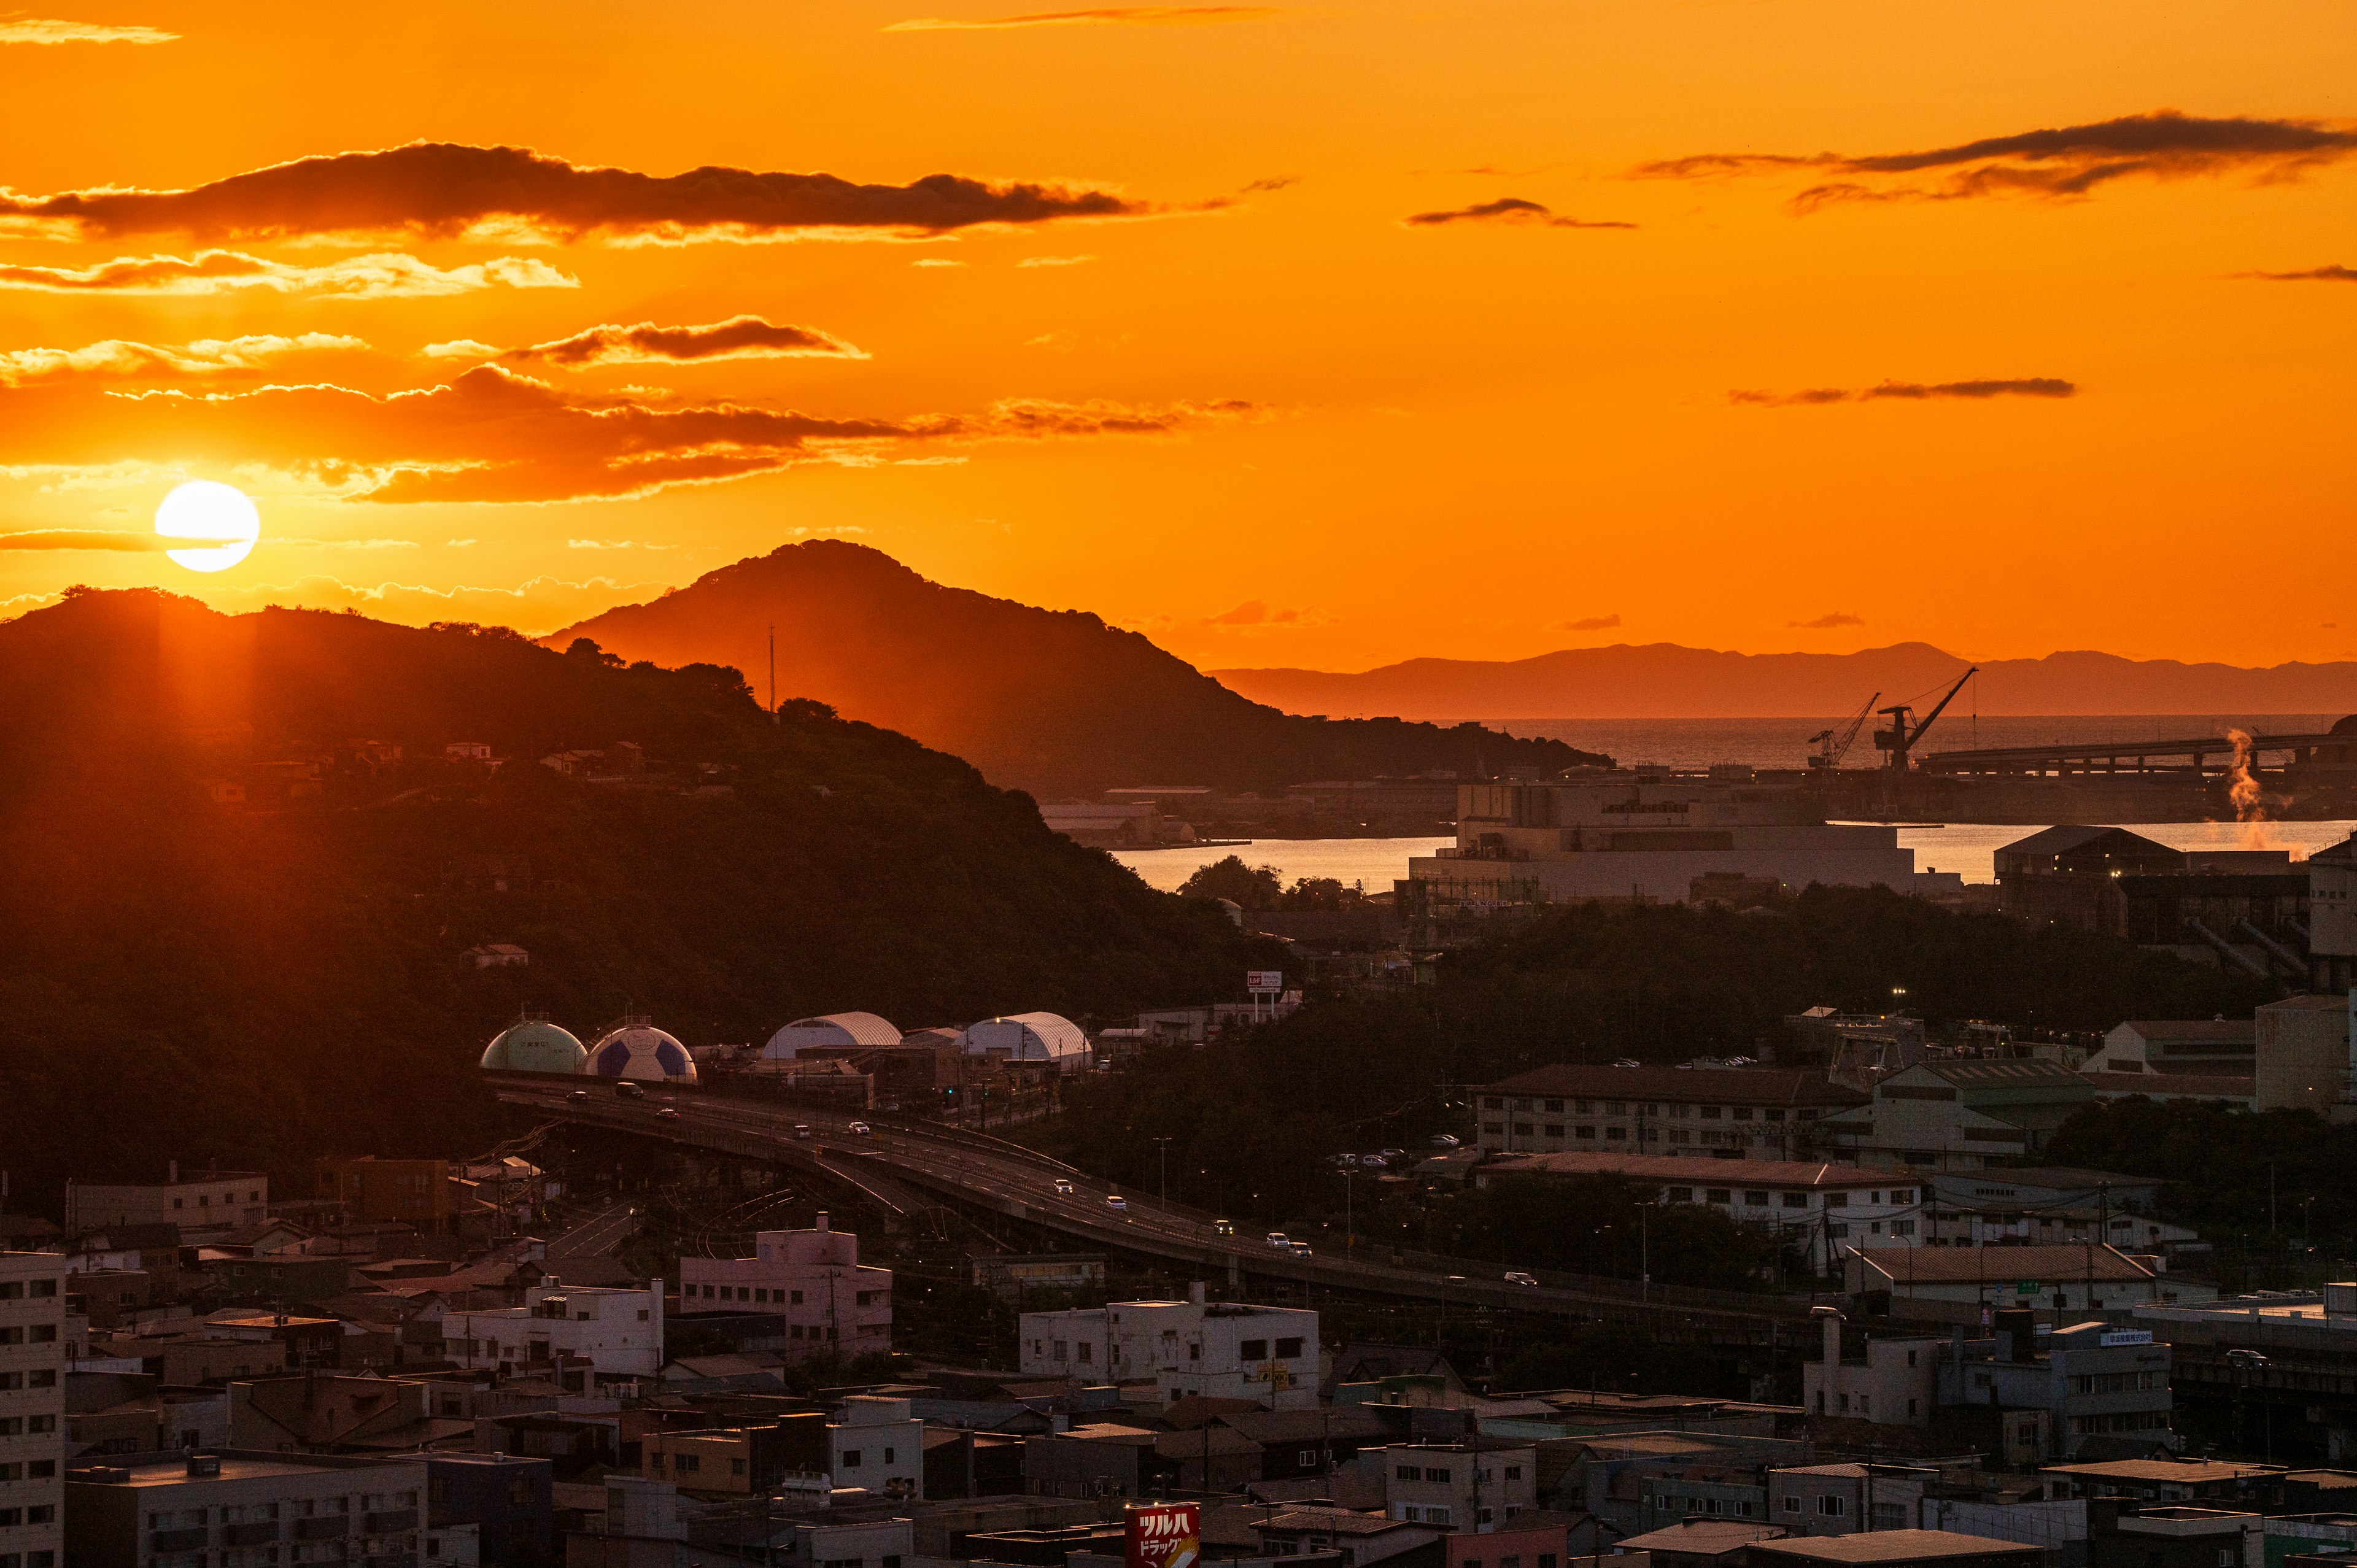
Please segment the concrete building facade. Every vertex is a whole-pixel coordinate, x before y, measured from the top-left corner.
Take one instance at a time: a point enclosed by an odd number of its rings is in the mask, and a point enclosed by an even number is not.
[[[1978,1168],[1996,1161],[2033,1157],[2071,1114],[2093,1102],[2095,1089],[2082,1076],[2056,1063],[2029,1058],[1930,1060],[1877,1081],[1869,1104],[1828,1117],[1823,1129],[1833,1145],[1860,1164],[1944,1170]]]
[[[1536,1507],[1537,1495],[1536,1444],[1504,1439],[1480,1438],[1455,1444],[1395,1444],[1381,1450],[1385,1514],[1392,1519],[1439,1526],[1453,1533],[1488,1533]]]
[[[1200,1282],[1186,1301],[1114,1303],[1103,1307],[1022,1315],[1019,1369],[1026,1374],[1074,1377],[1085,1382],[1153,1381],[1166,1403],[1189,1396],[1246,1400],[1279,1410],[1316,1409],[1319,1370],[1318,1316],[1314,1311],[1207,1302]]]
[[[50,1252],[0,1252],[0,1562],[19,1568],[57,1568],[64,1563],[62,1468],[65,1450],[64,1257]]]
[[[924,1497],[924,1423],[912,1414],[909,1400],[869,1396],[853,1396],[844,1401],[835,1419],[827,1424],[828,1472],[835,1486],[860,1487],[882,1497],[920,1501]]]
[[[767,1314],[785,1320],[785,1353],[805,1359],[825,1355],[852,1356],[891,1348],[893,1272],[858,1263],[858,1237],[831,1229],[828,1216],[821,1213],[813,1230],[759,1232],[753,1257],[735,1259],[681,1258],[681,1310]]]
[[[553,1279],[527,1289],[525,1306],[445,1313],[443,1332],[448,1358],[462,1367],[515,1372],[548,1364],[559,1357],[586,1359],[601,1378],[654,1377],[663,1364],[663,1291],[660,1281],[642,1288],[567,1287]]]
[[[216,1454],[178,1453],[125,1456],[76,1468],[67,1479],[68,1551],[75,1568],[165,1568],[173,1564],[331,1561],[417,1562],[425,1517],[425,1462],[421,1456],[373,1460],[229,1449]]]
[[[1768,1069],[1690,1069],[1648,1067],[1590,1067],[1558,1063],[1477,1088],[1476,1145],[1485,1154],[1568,1152],[1734,1155],[1765,1160],[1805,1160],[1823,1149],[1822,1118],[1867,1102],[1866,1096],[1831,1083],[1820,1073]]]
[[[178,1226],[182,1244],[199,1245],[219,1240],[237,1228],[263,1223],[268,1219],[269,1187],[266,1173],[210,1171],[183,1179],[174,1161],[165,1181],[155,1183],[86,1183],[68,1181],[65,1191],[65,1230],[70,1236],[123,1225],[167,1224]]]

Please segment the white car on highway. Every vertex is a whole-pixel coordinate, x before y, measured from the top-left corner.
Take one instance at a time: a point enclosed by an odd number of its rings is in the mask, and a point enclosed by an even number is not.
[[[1509,1272],[1503,1275],[1503,1282],[1512,1284],[1534,1288],[1539,1283],[1534,1276],[1525,1272]]]
[[[846,1126],[846,1134],[856,1136],[868,1136],[873,1134],[873,1128],[863,1121],[854,1121]]]
[[[1270,1249],[1277,1251],[1289,1251],[1292,1244],[1285,1233],[1277,1230],[1267,1233],[1266,1243]]]
[[[1118,1212],[1126,1212],[1127,1207],[1126,1199],[1117,1194],[1108,1194],[1105,1199],[1107,1207]]]
[[[1073,1196],[1075,1189],[1073,1185],[1069,1179],[1058,1178],[1052,1183],[1052,1191],[1059,1196]]]

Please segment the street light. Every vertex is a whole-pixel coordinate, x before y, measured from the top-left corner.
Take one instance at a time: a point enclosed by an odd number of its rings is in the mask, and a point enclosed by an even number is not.
[[[1160,1207],[1168,1213],[1167,1148],[1172,1139],[1170,1135],[1157,1135],[1151,1140],[1157,1144],[1157,1157],[1160,1188]]]

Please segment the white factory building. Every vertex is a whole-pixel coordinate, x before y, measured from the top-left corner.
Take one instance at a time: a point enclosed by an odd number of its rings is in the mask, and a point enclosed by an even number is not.
[[[526,1291],[526,1305],[494,1310],[446,1312],[442,1325],[447,1357],[461,1367],[519,1374],[562,1358],[585,1358],[599,1378],[654,1377],[664,1363],[663,1283],[659,1280],[643,1288],[565,1286],[553,1279]]]
[[[1409,862],[1409,878],[1431,900],[1498,904],[1556,903],[1607,898],[1688,903],[1699,878],[1770,878],[1794,891],[1813,883],[1913,890],[1917,882],[1913,851],[1899,846],[1895,827],[1869,824],[1832,824],[1797,787],[1675,777],[1618,776],[1555,783],[1460,784],[1457,845]]]
[[[1196,1283],[1187,1301],[1121,1302],[1099,1307],[1021,1315],[1019,1362],[1023,1374],[1072,1377],[1086,1385],[1152,1380],[1166,1404],[1189,1396],[1247,1400],[1277,1410],[1316,1409],[1319,1369],[1318,1316],[1314,1311],[1206,1301],[1204,1284]]]
[[[771,1036],[759,1055],[763,1060],[791,1060],[806,1050],[835,1050],[858,1047],[890,1047],[901,1045],[904,1037],[896,1026],[874,1013],[853,1011],[798,1019],[780,1027]]]
[[[1032,1012],[984,1020],[969,1026],[959,1034],[960,1049],[967,1055],[995,1057],[1015,1062],[1052,1063],[1062,1072],[1083,1070],[1091,1062],[1091,1047],[1082,1029],[1069,1020],[1051,1013]]]

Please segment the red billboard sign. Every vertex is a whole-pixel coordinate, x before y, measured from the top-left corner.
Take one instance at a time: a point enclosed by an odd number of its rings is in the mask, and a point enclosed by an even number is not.
[[[1200,1505],[1195,1502],[1130,1504],[1126,1509],[1125,1568],[1194,1568],[1200,1552]]]

